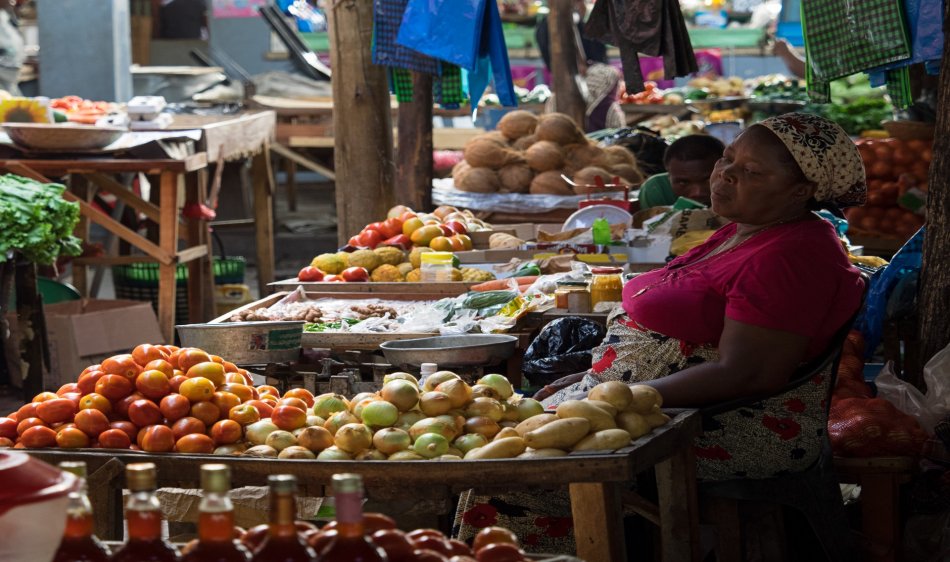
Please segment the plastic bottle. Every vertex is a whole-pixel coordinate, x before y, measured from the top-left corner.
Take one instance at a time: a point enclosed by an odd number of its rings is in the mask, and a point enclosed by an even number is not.
[[[429,283],[434,282],[452,282],[453,260],[454,255],[450,252],[428,252],[422,254],[420,259],[421,263],[421,281]]]
[[[594,220],[592,227],[593,243],[600,245],[609,245],[611,241],[610,223],[604,218],[598,218]]]
[[[432,374],[438,371],[438,367],[436,363],[422,363],[420,367],[420,373],[419,382],[420,386],[424,384],[427,377]]]

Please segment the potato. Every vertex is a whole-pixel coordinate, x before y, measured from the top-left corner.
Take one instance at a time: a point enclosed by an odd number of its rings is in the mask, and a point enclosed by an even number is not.
[[[518,424],[515,429],[522,437],[527,433],[536,429],[537,429],[546,424],[558,420],[558,416],[552,413],[547,413],[534,416],[523,421]]]
[[[626,410],[633,400],[633,397],[629,386],[621,381],[607,381],[597,385],[588,392],[588,399],[604,401],[614,405],[617,410],[620,411]]]
[[[509,427],[505,427],[498,432],[492,439],[492,441],[496,441],[502,439],[512,437],[523,437],[513,428]]]
[[[557,416],[562,419],[573,418],[586,418],[590,423],[590,431],[596,431],[607,429],[616,428],[616,423],[611,415],[607,412],[599,408],[590,402],[585,400],[569,400],[558,405],[556,412]]]
[[[641,414],[649,414],[654,405],[662,407],[662,397],[656,389],[647,385],[634,385],[629,387],[632,396],[632,400],[628,406],[621,410],[632,411]]]
[[[588,435],[575,444],[572,449],[574,451],[585,451],[616,450],[626,446],[631,442],[631,434],[622,429],[606,429]]]
[[[527,446],[537,449],[548,448],[564,449],[569,448],[582,439],[590,431],[590,423],[586,418],[576,417],[552,421],[524,435],[524,440]]]
[[[610,403],[605,401],[599,400],[589,399],[589,398],[585,400],[590,403],[607,412],[611,417],[615,417],[619,412],[620,410]]]
[[[630,435],[632,439],[636,439],[652,431],[652,427],[643,415],[630,411],[619,413],[616,418],[616,422],[619,428],[626,430]]]
[[[569,453],[561,449],[547,448],[542,449],[528,449],[516,458],[547,458],[565,456]]]
[[[518,456],[525,451],[526,445],[525,440],[520,437],[509,437],[487,443],[487,445],[470,450],[465,456],[465,460],[469,460],[511,458]]]
[[[644,416],[645,421],[651,426],[651,429],[657,427],[664,425],[669,422],[671,418],[667,414],[660,412],[652,412]]]

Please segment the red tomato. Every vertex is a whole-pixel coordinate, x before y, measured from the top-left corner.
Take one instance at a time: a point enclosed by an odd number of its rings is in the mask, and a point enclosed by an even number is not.
[[[15,440],[17,436],[17,422],[9,417],[2,417],[0,420],[0,438],[9,438],[7,439]]]
[[[109,421],[106,415],[101,411],[94,409],[85,409],[80,411],[76,414],[74,422],[78,428],[90,437],[95,437],[110,429]]]
[[[356,237],[358,243],[356,245],[361,247],[374,248],[383,240],[390,237],[384,235],[379,229],[366,229]]]
[[[409,249],[412,245],[411,241],[409,237],[403,234],[399,234],[394,236],[383,241],[381,245],[392,246],[397,247],[405,251]]]
[[[140,430],[137,436],[137,443],[144,451],[151,452],[168,452],[172,451],[175,445],[174,435],[171,429],[163,425],[151,425]]]
[[[398,218],[389,218],[382,222],[381,227],[385,236],[383,238],[390,238],[402,233],[403,221]]]
[[[522,562],[524,559],[524,553],[515,545],[508,543],[493,543],[476,550],[476,559],[480,562]]]
[[[323,281],[326,282],[344,282],[345,280],[339,275],[328,275],[324,277]]]
[[[29,428],[20,435],[19,443],[23,444],[25,448],[39,448],[52,447],[56,445],[56,432],[51,428],[44,426],[35,426]]]
[[[341,273],[341,277],[348,282],[364,282],[369,280],[369,273],[367,269],[362,267],[351,267],[346,269]]]
[[[60,422],[71,421],[77,410],[76,404],[73,401],[66,398],[56,398],[58,399],[45,401],[37,404],[36,409],[38,417],[48,424],[51,424]]]
[[[297,277],[300,282],[315,282],[322,281],[324,277],[324,273],[318,268],[310,266],[306,266],[300,270]]]
[[[99,434],[98,439],[99,444],[102,448],[119,449],[128,449],[131,444],[131,441],[127,433],[119,429],[109,429]]]
[[[160,410],[164,417],[170,422],[172,422],[187,416],[190,411],[191,405],[188,399],[178,394],[170,394],[162,399],[160,403]]]

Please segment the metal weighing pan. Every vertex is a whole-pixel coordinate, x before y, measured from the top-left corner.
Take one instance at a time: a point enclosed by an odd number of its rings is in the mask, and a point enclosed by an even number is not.
[[[183,347],[197,347],[211,354],[220,356],[237,364],[253,364],[289,362],[298,360],[301,350],[301,338],[303,334],[304,321],[270,321],[268,322],[231,322],[216,324],[192,324],[176,326]]]
[[[436,363],[441,368],[447,368],[481,366],[489,366],[497,364],[513,355],[518,341],[517,337],[501,334],[466,334],[464,335],[442,336],[384,342],[380,346],[387,360],[395,366],[403,368],[418,367],[423,363]]]

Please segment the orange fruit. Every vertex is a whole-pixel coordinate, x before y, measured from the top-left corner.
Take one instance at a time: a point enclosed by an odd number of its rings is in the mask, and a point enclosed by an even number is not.
[[[145,365],[152,361],[159,360],[163,360],[167,358],[168,354],[165,350],[157,346],[149,344],[141,344],[134,348],[131,355],[135,362],[139,365]]]
[[[187,372],[191,367],[200,363],[211,362],[210,356],[202,350],[195,348],[183,348],[178,355],[178,363],[177,368]]]
[[[227,412],[242,402],[238,396],[230,392],[222,391],[218,391],[213,394],[211,401],[218,407],[221,412]]]
[[[131,441],[127,433],[119,429],[109,429],[99,434],[98,438],[99,446],[103,448],[116,449],[128,449],[131,444]]]
[[[190,434],[199,433],[205,433],[207,428],[206,424],[197,418],[188,416],[178,420],[170,426],[176,440]]]
[[[195,377],[184,380],[179,386],[178,393],[184,396],[193,403],[203,401],[211,400],[215,391],[215,384],[210,380],[203,377]]]
[[[155,400],[159,400],[171,392],[171,386],[165,373],[157,370],[146,370],[139,374],[135,380],[135,386],[138,391],[148,398]]]
[[[191,416],[200,420],[207,426],[212,425],[221,418],[221,411],[216,405],[209,401],[193,403],[190,412]]]
[[[175,443],[174,435],[171,429],[163,425],[152,425],[143,428],[138,432],[136,441],[142,450],[149,452],[169,452],[173,450]]]
[[[67,427],[59,430],[56,434],[55,439],[57,445],[62,448],[84,448],[89,446],[90,442],[89,436],[81,430],[75,427]]]
[[[76,426],[90,437],[95,437],[105,431],[110,429],[109,421],[106,415],[101,411],[94,409],[85,409],[79,411],[76,415],[74,421]]]
[[[112,404],[106,397],[94,392],[84,396],[80,399],[78,409],[81,411],[87,409],[97,410],[107,415],[111,413],[112,409]]]
[[[294,388],[284,393],[284,398],[297,398],[303,401],[307,408],[312,407],[315,401],[312,393],[303,388]]]
[[[241,440],[243,433],[241,424],[233,420],[230,419],[226,420],[221,420],[215,423],[210,430],[210,435],[216,445],[220,445],[236,443]]]
[[[238,371],[238,367],[233,363],[224,360],[223,364],[227,373],[237,373]]]
[[[186,378],[202,377],[209,380],[216,386],[220,385],[225,383],[225,370],[222,364],[210,361],[195,364],[186,371]]]
[[[424,226],[422,220],[415,216],[411,217],[407,217],[404,221],[402,227],[402,234],[409,236],[415,231]]]
[[[56,393],[50,392],[41,392],[33,397],[32,403],[36,404],[41,403],[46,401],[60,398]]]
[[[26,448],[39,448],[52,447],[56,445],[56,432],[51,428],[44,426],[33,426],[26,430],[20,435],[19,442]]]
[[[131,354],[121,354],[109,358],[103,361],[101,365],[100,370],[108,374],[120,375],[134,382],[135,377],[142,371],[141,365],[136,362]]]
[[[85,395],[95,391],[96,382],[106,374],[98,370],[92,370],[81,375],[78,380],[77,384],[78,390],[81,394]]]
[[[175,450],[181,453],[206,454],[211,454],[215,448],[215,444],[211,437],[207,435],[198,433],[183,436],[175,443]]]
[[[191,403],[187,398],[179,394],[170,394],[161,399],[160,405],[160,410],[167,421],[172,422],[187,416],[191,408]]]
[[[236,383],[228,382],[218,387],[218,392],[225,392],[233,394],[237,396],[241,403],[254,399],[257,395],[253,388],[242,383]]]
[[[112,374],[107,374],[98,379],[95,385],[95,392],[104,396],[111,401],[116,401],[130,395],[133,390],[133,385],[130,379],[122,375]]]
[[[151,370],[156,370],[164,373],[169,378],[175,375],[173,366],[167,361],[163,359],[159,359],[146,363],[142,369],[146,371]]]

